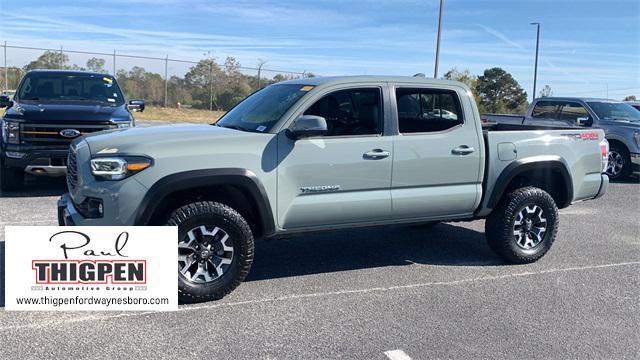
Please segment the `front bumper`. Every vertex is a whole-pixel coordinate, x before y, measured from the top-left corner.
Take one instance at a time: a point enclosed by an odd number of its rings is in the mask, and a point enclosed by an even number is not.
[[[57,206],[57,210],[58,224],[61,226],[75,226],[75,223],[72,218],[70,210],[74,212],[78,215],[70,200],[68,193],[64,193],[58,201]]]
[[[6,145],[6,148],[2,151],[3,160],[6,166],[11,167],[24,169],[28,172],[35,175],[62,176],[66,173],[66,163],[68,152],[68,147],[50,148],[35,148],[27,146]],[[10,157],[5,154],[8,152],[21,153],[25,155],[20,158]]]
[[[632,168],[633,171],[638,172],[640,171],[640,153],[631,153],[630,156],[631,160]]]

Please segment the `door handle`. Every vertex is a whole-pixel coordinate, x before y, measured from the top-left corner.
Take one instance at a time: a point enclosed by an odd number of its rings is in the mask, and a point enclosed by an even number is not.
[[[476,150],[472,147],[470,147],[466,145],[460,145],[460,146],[453,149],[452,149],[451,153],[454,155],[468,155],[474,152]]]
[[[370,151],[363,154],[363,159],[370,160],[378,160],[386,158],[390,156],[390,152],[385,150],[379,149],[374,149]]]

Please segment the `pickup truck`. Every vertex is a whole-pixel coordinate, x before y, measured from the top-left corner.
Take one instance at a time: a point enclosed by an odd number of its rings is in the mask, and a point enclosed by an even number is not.
[[[291,80],[266,87],[245,99],[213,125],[174,125],[114,130],[85,136],[71,143],[68,164],[68,191],[58,202],[59,225],[167,225],[179,227],[178,250],[179,296],[185,302],[219,299],[234,289],[248,275],[254,256],[254,239],[286,237],[290,234],[355,227],[426,223],[486,218],[486,237],[491,248],[509,263],[535,262],[550,249],[558,229],[558,210],[578,201],[598,198],[606,192],[609,178],[603,174],[608,146],[602,130],[582,129],[531,130],[524,126],[506,130],[498,126],[483,130],[472,94],[464,84],[450,81],[402,77],[339,77]]]
[[[610,144],[607,173],[611,180],[625,179],[634,172],[640,171],[640,113],[631,104],[619,101],[602,99],[586,98],[574,98],[545,97],[534,100],[529,107],[526,116],[489,114],[482,115],[482,122],[489,123],[511,124],[583,129],[603,129]]]
[[[131,111],[144,111],[144,100],[131,100],[127,105],[115,78],[106,74],[76,71],[48,70],[33,70],[25,74],[12,98],[6,95],[0,96],[0,108],[6,108],[1,119],[0,162],[0,191],[19,190],[23,184],[25,172],[35,175],[50,176],[64,176],[66,171],[66,161],[69,145],[73,139],[85,134],[110,129],[134,126],[134,120]]]

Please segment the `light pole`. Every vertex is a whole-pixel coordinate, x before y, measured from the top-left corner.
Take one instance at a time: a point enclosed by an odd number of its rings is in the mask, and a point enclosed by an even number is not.
[[[434,79],[437,79],[438,75],[439,59],[440,48],[441,30],[442,19],[443,9],[443,0],[440,0],[439,16],[438,23],[437,39],[436,48],[435,64],[434,73]]]
[[[536,96],[536,84],[537,80],[538,58],[539,51],[540,29],[540,23],[536,22],[533,22],[529,24],[532,25],[537,25],[536,42],[535,63],[534,70],[534,74],[533,91],[532,100],[535,100]]]

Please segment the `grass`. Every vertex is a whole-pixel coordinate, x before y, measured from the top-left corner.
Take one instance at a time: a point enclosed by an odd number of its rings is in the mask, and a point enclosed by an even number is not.
[[[226,112],[222,111],[212,111],[199,109],[175,108],[167,108],[152,106],[147,106],[144,112],[136,112],[134,115],[136,120],[153,121],[159,121],[175,123],[214,123]]]

